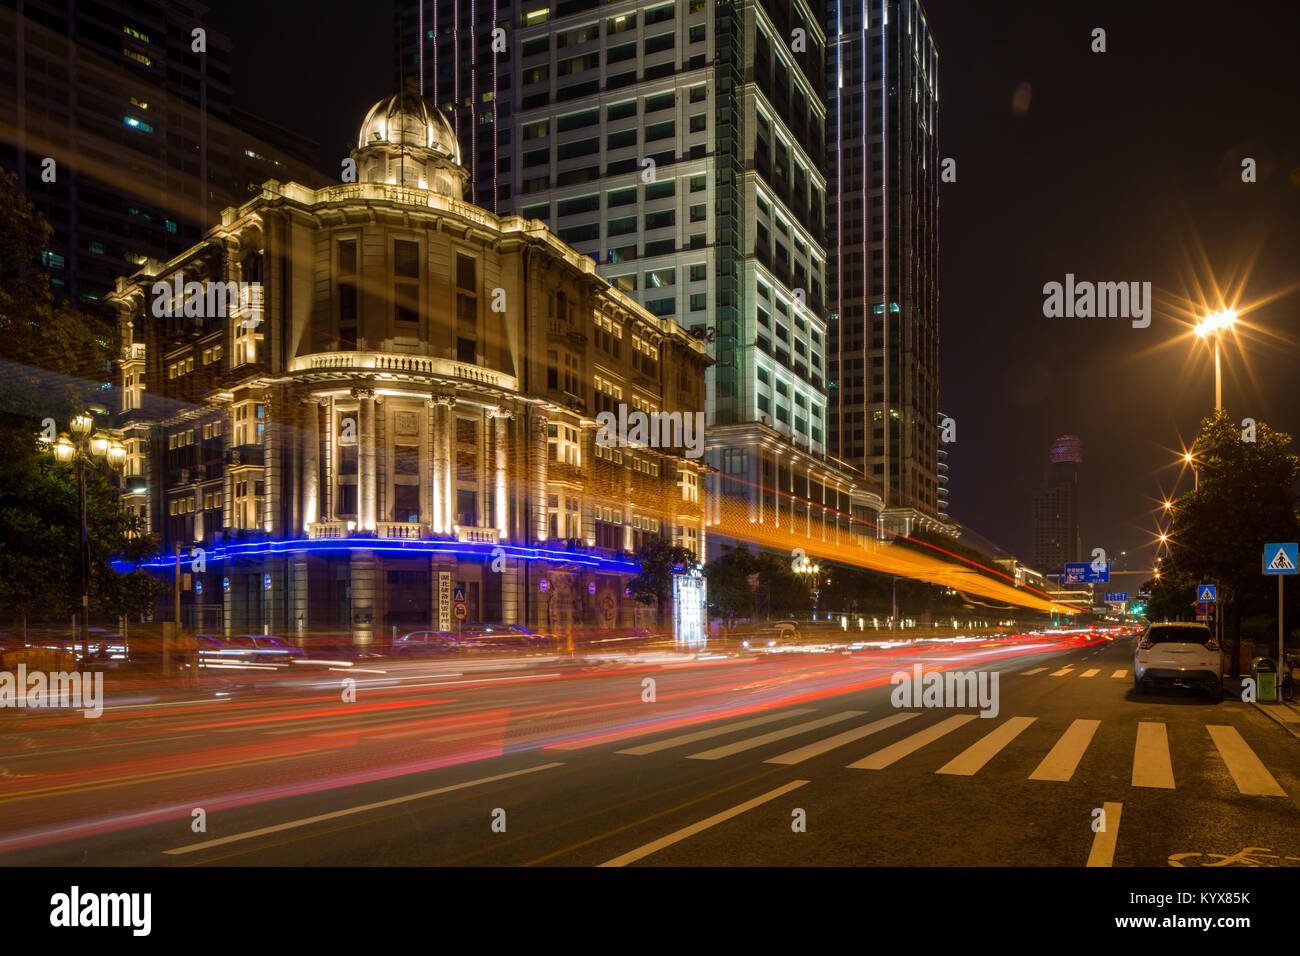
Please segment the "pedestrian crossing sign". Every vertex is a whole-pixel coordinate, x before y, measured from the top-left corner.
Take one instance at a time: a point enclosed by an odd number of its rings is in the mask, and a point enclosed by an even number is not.
[[[1295,574],[1300,570],[1297,555],[1298,543],[1267,543],[1264,550],[1264,571],[1265,575],[1276,574]]]
[[[1198,586],[1197,595],[1198,602],[1212,603],[1217,602],[1217,586],[1208,584]]]

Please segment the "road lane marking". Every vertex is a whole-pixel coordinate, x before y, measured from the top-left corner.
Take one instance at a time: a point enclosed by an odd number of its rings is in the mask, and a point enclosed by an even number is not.
[[[1207,725],[1207,729],[1217,749],[1240,792],[1247,795],[1286,796],[1285,792],[1265,767],[1253,750],[1244,740],[1236,728],[1228,725]]]
[[[1070,673],[1074,669],[1073,666],[1066,666],[1048,675],[1055,677],[1064,676]]]
[[[1009,719],[969,747],[938,770],[935,773],[969,776],[973,775],[1010,743],[1038,718],[1017,716]]]
[[[1128,669],[1117,669],[1112,673],[1112,678],[1117,679],[1121,679],[1127,677],[1128,673]]]
[[[1117,841],[1123,803],[1113,802],[1104,802],[1105,830],[1097,830],[1085,867],[1112,867]]]
[[[620,754],[643,755],[717,736],[779,720],[812,712],[811,707],[784,711],[730,724],[685,734],[648,744],[616,751]]]
[[[1065,732],[1029,777],[1034,780],[1061,781],[1070,780],[1089,745],[1100,723],[1100,720],[1084,719],[1075,719]]]
[[[1079,675],[1080,677],[1087,678],[1096,676],[1099,672],[1099,668],[1091,668]]]
[[[844,745],[893,726],[920,715],[917,711],[895,714],[859,727],[768,759],[763,763],[790,765],[815,757]]]
[[[1044,671],[1048,668],[1041,666],[1021,672],[1021,676],[1030,676]]]
[[[1147,721],[1138,723],[1132,777],[1132,786],[1173,789],[1175,785],[1168,742],[1167,728],[1164,723]]]
[[[719,759],[776,741],[861,715],[866,712],[854,710],[849,710],[751,738],[746,739],[699,753],[688,755],[688,759],[707,760]]]
[[[367,811],[414,801],[553,768],[564,765],[560,762],[554,762],[533,767],[464,782],[404,796],[357,806],[248,831],[163,851],[169,855],[179,855],[292,829]]]
[[[795,780],[755,798],[676,831],[666,836],[600,864],[601,867],[621,867],[634,862],[748,811],[807,784],[808,780]]]
[[[873,753],[864,758],[849,765],[848,769],[882,769],[973,720],[979,719],[976,714],[952,716],[896,743]]]

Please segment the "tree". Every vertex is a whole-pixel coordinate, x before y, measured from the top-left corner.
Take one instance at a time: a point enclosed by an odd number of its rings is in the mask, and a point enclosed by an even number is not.
[[[37,267],[52,230],[16,189],[16,177],[0,170],[0,445],[5,451],[0,457],[0,612],[25,621],[31,617],[66,621],[80,603],[79,574],[81,521],[78,503],[76,466],[57,464],[46,445],[36,440],[46,418],[65,425],[73,415],[84,410],[108,374],[114,331],[103,319],[53,302],[48,275]],[[158,586],[145,571],[117,572],[111,559],[141,560],[154,549],[154,542],[143,534],[143,520],[119,507],[113,485],[95,466],[87,466],[87,513],[91,557],[90,594],[93,608],[113,615],[137,613],[151,605]]]
[[[758,572],[758,565],[753,554],[744,547],[724,546],[721,554],[706,566],[705,572],[708,586],[709,603],[728,631],[733,630],[737,619],[753,617],[756,605],[755,592],[750,577]]]
[[[809,612],[812,604],[810,581],[794,572],[789,557],[776,555],[768,552],[761,552],[756,557],[760,605],[771,618],[783,618],[799,616]]]
[[[1267,541],[1296,541],[1300,523],[1297,519],[1295,482],[1300,475],[1300,458],[1290,452],[1291,436],[1258,422],[1253,441],[1244,441],[1239,427],[1222,409],[1204,419],[1191,451],[1199,472],[1197,488],[1180,496],[1172,506],[1168,554],[1161,566],[1161,579],[1151,581],[1152,611],[1187,617],[1197,583],[1216,583],[1219,588],[1219,607],[1233,626],[1225,631],[1232,652],[1233,676],[1237,676],[1238,654],[1242,618],[1251,613],[1269,610],[1269,600],[1275,586],[1262,575],[1261,557]]]
[[[636,552],[636,559],[640,567],[638,573],[629,583],[628,588],[632,598],[643,604],[652,604],[656,606],[657,620],[662,623],[664,619],[663,607],[671,601],[673,575],[685,572],[695,565],[696,557],[690,549],[674,544],[667,538],[656,535],[648,538]]]

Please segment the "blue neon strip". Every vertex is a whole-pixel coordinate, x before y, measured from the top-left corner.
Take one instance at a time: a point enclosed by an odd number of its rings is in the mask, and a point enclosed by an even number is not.
[[[635,574],[640,569],[635,561],[607,558],[594,554],[541,547],[527,547],[505,544],[469,543],[452,541],[363,538],[323,538],[243,542],[206,550],[205,561],[211,563],[279,555],[363,551],[381,554],[399,554],[409,556],[440,554],[483,559],[493,557],[496,548],[502,549],[505,557],[552,563],[571,563],[599,569]],[[167,570],[175,567],[175,557],[161,556],[152,560],[135,565],[125,561],[113,561],[114,570],[128,571],[136,567],[152,570]],[[186,552],[181,554],[182,570],[188,567],[190,560]]]

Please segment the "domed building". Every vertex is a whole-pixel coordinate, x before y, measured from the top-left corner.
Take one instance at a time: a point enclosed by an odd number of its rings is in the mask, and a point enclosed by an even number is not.
[[[145,517],[163,547],[158,572],[170,575],[178,548],[184,559],[184,624],[207,633],[344,633],[380,644],[411,629],[453,629],[462,596],[466,620],[520,624],[545,631],[650,623],[626,593],[635,547],[657,533],[704,555],[701,464],[685,447],[606,447],[595,442],[597,413],[618,408],[687,416],[703,409],[706,346],[668,318],[656,317],[599,277],[591,260],[577,254],[538,222],[496,215],[462,201],[467,175],[447,121],[415,93],[400,93],[377,102],[366,115],[342,183],[319,189],[269,180],[249,203],[227,210],[200,243],[167,263],[149,260],[114,293],[122,338],[120,423],[130,452],[125,502]]]

